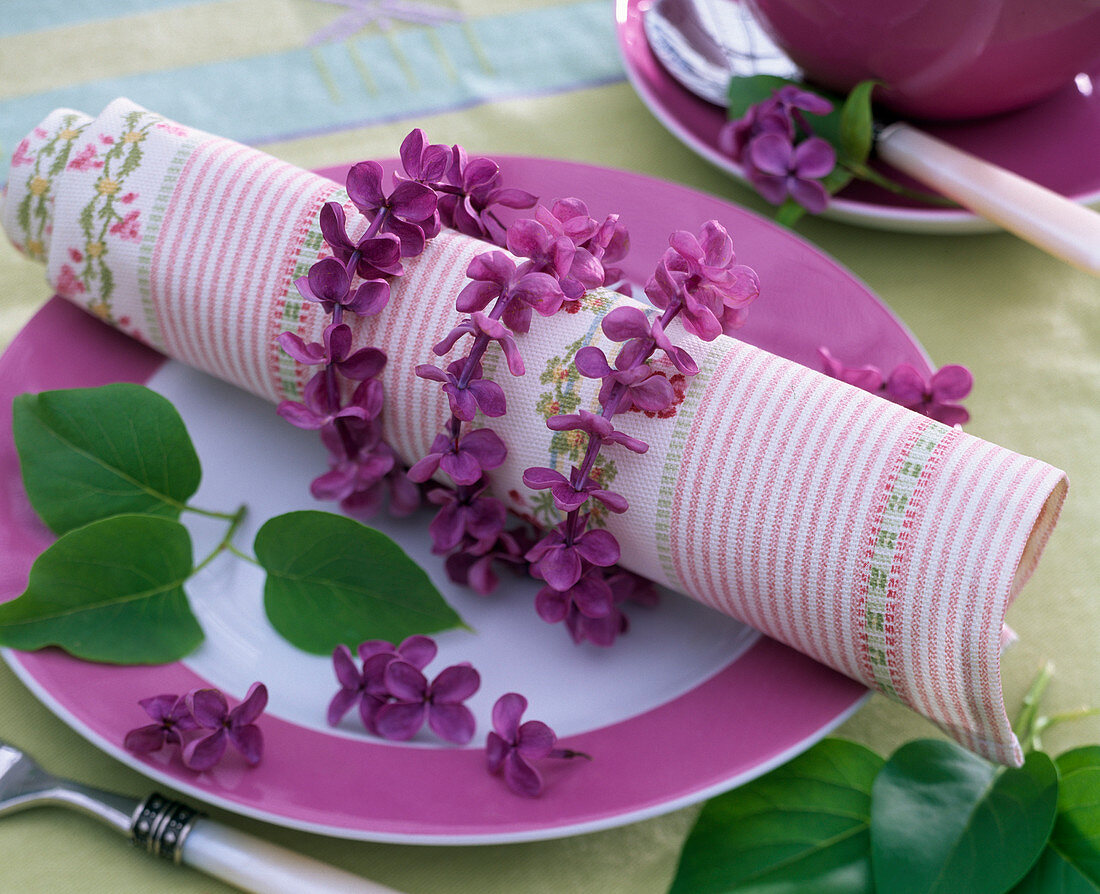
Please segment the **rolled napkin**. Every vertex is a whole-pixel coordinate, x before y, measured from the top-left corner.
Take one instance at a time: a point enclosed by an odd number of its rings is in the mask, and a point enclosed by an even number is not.
[[[676,336],[701,366],[672,419],[650,419],[639,413],[617,417],[618,427],[650,443],[648,455],[617,457],[615,487],[630,502],[630,511],[607,521],[622,546],[622,565],[705,603],[914,708],[967,747],[996,761],[1018,765],[1022,754],[1006,717],[1000,679],[1001,632],[1006,609],[1032,572],[1059,512],[1068,485],[1063,473],[729,337],[705,343],[679,330]],[[328,319],[316,304],[302,301],[293,284],[320,255],[319,211],[326,201],[341,202],[362,233],[367,225],[338,185],[244,146],[184,127],[120,99],[94,120],[68,110],[52,113],[17,149],[1,221],[15,245],[47,263],[48,281],[59,293],[166,354],[273,401],[298,398],[309,374],[276,346],[283,330],[317,342]],[[415,365],[438,361],[431,350],[461,319],[453,305],[471,259],[488,246],[446,230],[407,266],[381,316],[357,320],[356,343],[377,345],[387,353],[385,433],[391,445],[409,464],[424,456],[450,414],[442,390],[413,376]],[[510,412],[493,426],[508,446],[508,460],[492,474],[496,494],[519,513],[530,514],[533,495],[520,482],[524,468],[549,465],[568,475],[569,461],[553,451],[545,420],[574,353],[583,345],[611,346],[599,327],[604,314],[632,299],[597,289],[584,297],[579,312],[554,316],[518,339],[528,374],[501,377]],[[569,381],[580,407],[597,411],[598,380]]]

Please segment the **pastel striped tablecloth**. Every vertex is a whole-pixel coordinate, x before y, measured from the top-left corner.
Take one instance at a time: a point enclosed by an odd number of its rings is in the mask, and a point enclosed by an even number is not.
[[[1033,569],[1060,509],[1067,482],[1060,471],[936,422],[725,336],[707,344],[682,336],[701,367],[674,419],[625,421],[621,427],[651,444],[645,459],[621,462],[614,487],[628,498],[632,510],[607,522],[623,545],[623,564],[743,621],[917,710],[965,745],[995,760],[1017,764],[1022,757],[1005,713],[1000,674],[1001,632],[1006,609]],[[339,200],[357,217],[339,186],[234,142],[187,128],[119,99],[94,120],[78,112],[56,111],[17,146],[2,218],[12,242],[47,264],[48,280],[58,292],[159,350],[271,400],[297,397],[307,375],[275,347],[275,335],[288,329],[317,342],[326,319],[315,305],[301,301],[293,285],[322,250],[317,216],[324,201]],[[470,259],[486,247],[475,240],[444,232],[407,268],[384,315],[359,322],[357,339],[383,348],[390,357],[383,378],[394,413],[386,415],[387,438],[408,462],[426,454],[447,413],[444,395],[408,373],[461,318],[452,307]],[[512,492],[513,509],[527,510],[520,474],[531,465],[569,466],[552,448],[538,405],[544,389],[538,376],[503,377],[510,413],[494,426],[509,446],[508,460],[494,475],[499,495]],[[541,371],[559,363],[565,346],[609,345],[598,326],[604,314],[630,299],[600,289],[587,295],[580,313],[559,315],[520,339],[527,368]],[[579,405],[596,410],[596,384],[582,379]]]

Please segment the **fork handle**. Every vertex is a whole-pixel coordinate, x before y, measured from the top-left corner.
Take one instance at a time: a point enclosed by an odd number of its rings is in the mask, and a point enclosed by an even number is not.
[[[963,151],[905,123],[893,123],[884,128],[876,142],[877,154],[886,162],[1027,241],[1082,270],[1100,276],[1100,214],[1016,174]]]
[[[224,881],[243,890],[260,894],[396,894],[395,891],[206,818],[199,818],[182,844],[181,862]]]
[[[393,890],[219,823],[200,814],[187,805],[153,793],[135,811],[131,831],[133,842],[152,853],[192,867],[245,891],[261,894],[399,894]]]

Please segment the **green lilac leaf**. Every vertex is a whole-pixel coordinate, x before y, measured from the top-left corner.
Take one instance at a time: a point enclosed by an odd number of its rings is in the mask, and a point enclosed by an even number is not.
[[[1020,885],[1013,889],[1013,894],[1097,894],[1100,890],[1100,746],[1092,745],[1079,748],[1059,756],[1055,761],[1060,777],[1057,818],[1047,845],[1038,861]]]
[[[775,91],[787,85],[794,85],[804,90],[804,85],[797,81],[772,75],[757,75],[746,77],[733,77],[730,82],[728,94],[728,116],[731,121],[744,117],[749,107],[770,98]]]
[[[841,107],[840,120],[840,154],[843,162],[863,165],[870,155],[873,143],[873,124],[871,95],[878,82],[871,80],[858,83],[851,91]]]
[[[92,523],[65,534],[41,554],[33,564],[25,593],[0,607],[0,645],[28,651],[54,645],[81,659],[122,664],[157,664],[175,661],[193,651],[204,635],[189,607],[183,584],[193,570],[192,542],[186,528],[175,520],[147,515],[121,515]]]
[[[308,509],[271,518],[260,528],[254,543],[255,556],[267,572],[264,595],[266,612],[275,629],[294,646],[313,654],[329,654],[339,643],[353,647],[370,638],[397,642],[412,634],[426,634],[465,625],[418,565],[388,536],[347,517]]]
[[[876,890],[900,894],[945,894],[963,891],[973,894],[1000,894],[1019,882],[1040,855],[1053,827],[1058,797],[1058,775],[1052,760],[1041,752],[1031,752],[1021,769],[997,766],[950,742],[920,739],[902,746],[891,756],[874,782],[871,815],[872,860]]]
[[[58,535],[97,520],[118,514],[149,514],[177,518],[185,502],[196,492],[201,476],[200,463],[180,415],[166,398],[144,387],[127,382],[96,387],[18,395],[14,402],[13,430],[27,495],[37,514]]]
[[[826,739],[791,762],[758,779],[706,803],[684,845],[670,894],[719,894],[732,891],[777,894],[813,891],[817,894],[868,894],[872,889],[869,836],[872,783],[884,760],[864,747],[841,739]]]

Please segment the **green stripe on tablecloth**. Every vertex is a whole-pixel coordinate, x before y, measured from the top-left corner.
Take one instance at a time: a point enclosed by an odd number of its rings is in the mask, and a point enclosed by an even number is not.
[[[69,88],[16,97],[0,102],[0,143],[4,156],[53,107],[68,106],[95,114],[119,95],[194,127],[251,144],[343,130],[378,122],[411,119],[510,97],[556,93],[620,79],[623,71],[615,47],[611,6],[604,0],[588,0],[575,4],[522,11],[430,27],[404,27],[384,36],[371,27],[349,41],[199,65],[190,68],[151,72],[75,85]],[[7,180],[8,158],[3,159],[0,178]]]

